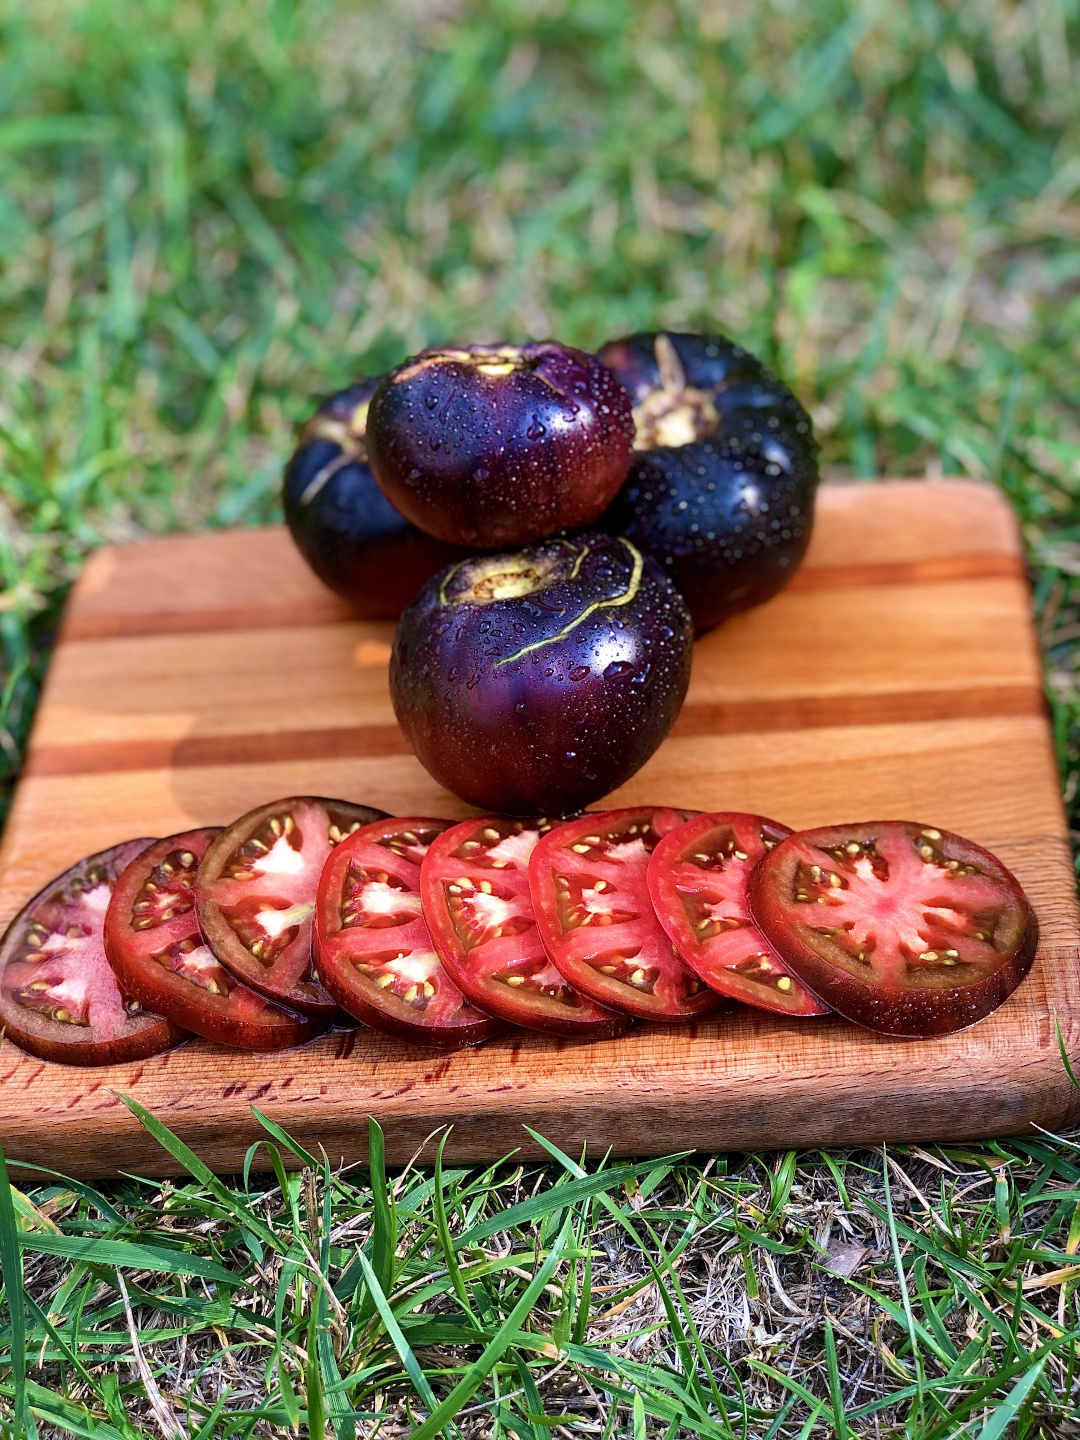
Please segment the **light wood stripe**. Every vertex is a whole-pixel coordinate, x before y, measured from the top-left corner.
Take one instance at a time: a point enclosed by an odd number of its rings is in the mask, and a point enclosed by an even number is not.
[[[349,759],[410,754],[403,732],[393,725],[363,725],[262,733],[247,733],[185,737],[178,740],[142,740],[34,747],[29,754],[25,773],[32,776],[81,775],[138,770],[185,769],[218,765],[252,765],[285,761]],[[1038,688],[1018,685],[873,694],[783,697],[773,700],[686,704],[671,731],[675,737],[765,733],[838,726],[858,726],[970,718],[1042,715],[1046,701]]]
[[[173,634],[285,628],[352,622],[359,617],[345,600],[326,592],[325,596],[313,596],[284,605],[266,604],[215,609],[188,609],[135,613],[129,611],[72,613],[63,621],[61,637],[64,642]],[[975,579],[1024,578],[1027,572],[1023,560],[1016,555],[990,554],[906,562],[800,568],[786,588],[794,592],[965,581]]]

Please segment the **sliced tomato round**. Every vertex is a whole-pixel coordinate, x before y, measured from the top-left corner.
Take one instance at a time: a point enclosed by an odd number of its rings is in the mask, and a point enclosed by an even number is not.
[[[320,977],[342,1008],[373,1027],[415,1042],[447,1048],[477,1043],[505,1029],[501,1023],[473,1006],[446,972],[433,945],[423,913],[420,890],[420,867],[430,845],[452,822],[431,818],[393,817],[360,828],[337,846],[325,867],[319,889],[315,925],[315,943]]]
[[[143,1003],[203,1037],[246,1050],[279,1050],[312,1039],[320,1028],[311,1018],[283,1009],[238,982],[218,962],[200,934],[194,903],[195,875],[200,858],[220,832],[217,827],[188,831],[156,842],[136,858],[120,876],[105,918],[105,946],[109,964],[123,988]]]
[[[893,821],[835,825],[798,833],[780,842],[751,873],[749,890],[751,916],[794,972],[822,1001],[852,1021],[887,1034],[917,1038],[954,1032],[975,1023],[1001,1005],[1031,967],[1038,939],[1037,919],[1016,878],[989,851],[955,834],[915,822]]]
[[[333,1019],[338,1006],[315,972],[312,948],[313,915],[320,874],[335,846],[347,835],[386,815],[380,810],[340,800],[311,797],[289,797],[255,808],[224,829],[202,857],[196,883],[196,908],[203,935],[218,961],[244,984],[279,1003],[326,1020]]]
[[[695,816],[665,836],[655,847],[648,865],[648,886],[658,918],[683,960],[716,992],[758,1008],[792,1016],[819,1015],[829,1010],[791,973],[748,914],[747,885],[751,869],[792,830],[762,816],[735,812],[716,812]]]
[[[583,1038],[599,1038],[622,1033],[632,1023],[628,1015],[606,1008],[570,985],[552,964],[537,930],[529,879],[529,860],[539,840],[556,822],[491,816],[468,819],[444,831],[429,848],[420,872],[424,912],[434,944],[448,974],[471,1001],[484,1010],[522,1027]]]
[[[0,943],[0,1024],[9,1038],[25,1051],[43,1059],[88,1066],[139,1060],[168,1049],[186,1038],[186,1032],[143,1005],[130,989],[119,985],[106,959],[103,936],[106,912],[119,876],[134,858],[154,842],[145,838],[129,841],[83,859],[46,885],[13,919]]]
[[[539,935],[556,968],[570,984],[597,1002],[645,1019],[677,1021],[701,1015],[720,1006],[720,1000],[681,959],[656,916],[647,885],[648,858],[661,838],[691,816],[690,811],[646,806],[586,814],[556,827],[540,839],[530,861],[530,884]]]

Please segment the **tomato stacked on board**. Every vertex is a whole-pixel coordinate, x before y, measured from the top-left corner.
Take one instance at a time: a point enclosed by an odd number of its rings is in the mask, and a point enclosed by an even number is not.
[[[347,835],[385,815],[382,811],[342,801],[305,796],[279,800],[250,811],[220,833],[207,848],[197,870],[196,905],[199,924],[212,951],[234,976],[271,1000],[325,1020],[334,1019],[338,1008],[335,999],[322,985],[313,965],[312,928],[318,882],[331,851]]]
[[[790,970],[750,916],[747,890],[750,873],[771,849],[792,831],[761,816],[727,812],[698,815],[665,836],[657,845],[648,866],[648,885],[658,918],[681,957],[713,990],[756,1008],[793,1016],[822,1014],[828,1010]]]
[[[989,851],[957,835],[909,821],[832,825],[782,839],[750,878],[751,913],[802,980],[842,1016],[886,1034],[919,1037],[949,1033],[969,1026],[999,1007],[1030,970],[1038,940],[1037,919],[1016,878]]]
[[[423,903],[433,940],[447,972],[476,1005],[521,1027],[582,1038],[597,1038],[618,1034],[631,1024],[628,1016],[601,1005],[568,982],[546,952],[540,934],[529,881],[529,863],[539,841],[553,826],[546,820],[529,821],[493,815],[467,820],[443,831],[428,851],[420,874]]]
[[[420,867],[432,844],[450,822],[426,818],[389,818],[359,828],[335,849],[321,875],[315,924],[315,946],[321,979],[342,1007],[358,1019],[403,1038],[425,1044],[452,1047],[478,1042],[501,1030],[498,1022],[472,1006],[439,961],[420,901]]]
[[[248,1050],[275,1050],[290,1047],[313,1037],[319,1029],[310,1018],[282,1009],[240,983],[219,962],[201,934],[195,908],[197,864],[222,831],[215,827],[185,832],[154,843],[133,861],[119,879],[105,921],[105,944],[110,965],[121,985],[147,1007],[205,1038]]]
[[[185,1038],[184,1030],[144,1008],[140,996],[116,979],[106,958],[104,939],[106,915],[120,875],[153,841],[139,838],[85,858],[53,880],[14,917],[0,945],[0,1017],[6,1034],[27,1052],[44,1059],[89,1066],[142,1059],[165,1050]]]
[[[720,1000],[683,961],[659,922],[648,892],[647,875],[650,855],[661,838],[686,820],[689,812],[660,807],[639,807],[589,814],[559,826],[540,839],[530,863],[530,882],[539,932],[555,966],[570,983],[595,1000],[646,1020],[680,1021],[717,1009]]]
[[[140,838],[88,857],[55,879],[16,915],[0,944],[0,1015],[8,1038],[38,1057],[89,1066],[147,1057],[178,1043],[189,1032],[243,1050],[275,1050],[303,1043],[329,1024],[362,1022],[408,1042],[445,1049],[479,1043],[514,1026],[594,1042],[617,1036],[637,1020],[674,1023],[732,1010],[733,1001],[799,1024],[830,1012],[885,1035],[928,1038],[964,1029],[1001,1006],[1032,966],[1038,938],[1036,918],[1016,878],[989,851],[947,830],[903,821],[835,825],[797,833],[760,815],[647,806],[588,813],[564,822],[489,814],[458,822],[428,817],[391,817],[352,802],[293,796],[252,810],[225,829],[201,828],[155,841]]]

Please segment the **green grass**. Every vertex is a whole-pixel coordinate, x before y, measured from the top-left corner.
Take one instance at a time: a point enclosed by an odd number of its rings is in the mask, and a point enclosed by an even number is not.
[[[34,0],[0,0],[0,639],[0,791],[11,790],[64,588],[94,545],[165,530],[276,519],[279,468],[313,397],[431,342],[552,335],[589,347],[637,326],[722,327],[768,358],[812,410],[829,474],[967,473],[999,482],[1017,505],[1031,550],[1066,797],[1080,814],[1080,4],[1075,0],[841,0],[630,4],[605,0]],[[1080,1154],[1067,1136],[949,1151],[770,1156],[644,1162],[631,1178],[571,1199],[569,1161],[432,1174],[430,1158],[401,1178],[308,1168],[277,1183],[128,1181],[92,1191],[46,1176],[0,1213],[7,1318],[0,1342],[3,1425],[89,1436],[324,1433],[403,1435],[456,1392],[460,1435],[745,1436],[1077,1436],[1075,1280],[1024,1289],[1024,1281],[1070,1267],[1080,1244]],[[867,1253],[849,1281],[821,1268],[841,1240]],[[503,1213],[536,1194],[527,1222]]]
[[[371,1170],[335,1173],[269,1123],[260,1160],[271,1161],[277,1180],[217,1180],[165,1129],[146,1119],[191,1178],[91,1186],[58,1179],[0,1209],[0,1244],[11,1320],[0,1340],[9,1357],[25,1329],[27,1371],[0,1380],[12,1434],[21,1397],[28,1427],[108,1440],[145,1434],[229,1437],[262,1434],[404,1435],[579,1436],[766,1436],[907,1434],[926,1438],[965,1435],[1075,1435],[1080,1217],[1080,1145],[1049,1137],[942,1148],[579,1164],[548,1143],[555,1164],[444,1168],[440,1155],[389,1180],[381,1162],[381,1133],[373,1126]]]

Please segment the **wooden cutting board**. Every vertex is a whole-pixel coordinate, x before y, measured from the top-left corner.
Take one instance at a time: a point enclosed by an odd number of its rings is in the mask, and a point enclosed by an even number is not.
[[[1080,1063],[1080,939],[1072,862],[1045,708],[1022,551],[1013,515],[998,491],[970,481],[935,481],[823,487],[811,553],[788,591],[698,643],[689,697],[671,738],[611,802],[754,810],[801,828],[839,820],[908,818],[956,830],[991,848],[1017,873],[1037,908],[1043,935],[1034,972],[998,1013],[961,1035],[925,1042],[886,1040],[829,1017],[793,1022],[745,1009],[686,1027],[641,1026],[617,1041],[567,1042],[523,1033],[445,1057],[362,1030],[334,1034],[293,1053],[252,1057],[196,1040],[146,1063],[87,1071],[30,1060],[6,1040],[0,1048],[0,1137],[9,1157],[84,1175],[172,1173],[176,1168],[115,1097],[118,1091],[142,1101],[218,1169],[236,1168],[261,1131],[248,1110],[253,1103],[334,1162],[364,1157],[368,1112],[384,1125],[390,1159],[404,1163],[439,1127],[454,1124],[447,1152],[469,1161],[538,1150],[522,1127],[528,1123],[571,1152],[622,1154],[983,1136],[1068,1124],[1080,1110],[1059,1058],[1056,1026]],[[399,813],[463,816],[468,808],[434,784],[408,752],[389,705],[386,676],[393,626],[360,622],[305,569],[282,528],[173,537],[96,553],[71,597],[0,856],[0,919],[78,857],[129,837],[229,821],[253,805],[293,793],[340,795]]]

